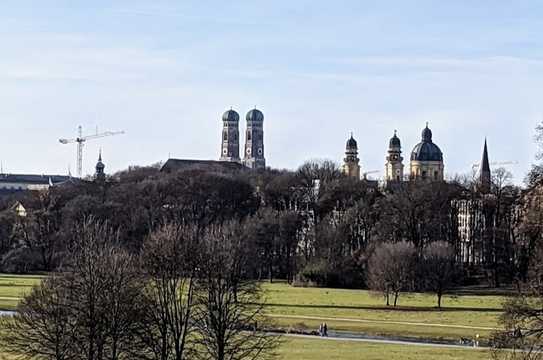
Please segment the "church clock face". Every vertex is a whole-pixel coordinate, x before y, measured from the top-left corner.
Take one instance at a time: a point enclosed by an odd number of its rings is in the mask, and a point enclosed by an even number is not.
[[[251,154],[251,150],[249,147],[246,151],[249,156]]]
[[[263,154],[263,152],[262,148],[259,148],[258,150],[258,154],[261,155]]]

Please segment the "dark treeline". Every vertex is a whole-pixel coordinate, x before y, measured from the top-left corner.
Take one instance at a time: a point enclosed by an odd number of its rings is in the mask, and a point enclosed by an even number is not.
[[[308,162],[295,171],[276,170],[224,172],[196,167],[167,174],[156,167],[134,168],[115,174],[104,182],[74,180],[43,192],[25,192],[3,200],[0,216],[0,271],[22,273],[43,271],[52,274],[20,303],[14,321],[3,321],[7,329],[4,346],[29,358],[80,359],[132,358],[153,359],[255,359],[271,353],[275,343],[272,337],[264,336],[260,283],[284,278],[293,285],[368,288],[382,295],[387,305],[396,306],[403,291],[422,291],[435,293],[437,307],[441,308],[442,296],[453,287],[478,282],[498,287],[504,284],[517,286],[523,300],[528,285],[540,280],[542,182],[535,166],[528,189],[522,192],[510,183],[510,175],[504,170],[495,171],[491,190],[481,194],[476,182],[460,178],[447,182],[405,182],[382,189],[374,183],[344,176],[336,164],[328,161]],[[518,315],[525,301],[511,302],[508,314]]]
[[[287,279],[291,284],[364,288],[375,284],[375,272],[370,271],[371,258],[379,255],[383,244],[405,244],[414,250],[414,268],[408,271],[412,275],[402,286],[402,290],[428,290],[427,271],[421,267],[430,249],[448,248],[442,252],[453,257],[457,283],[476,276],[497,286],[526,275],[529,247],[516,240],[514,211],[519,195],[518,189],[510,185],[506,173],[497,172],[491,196],[482,197],[477,191],[475,183],[457,180],[448,182],[408,182],[382,190],[372,183],[343,176],[336,164],[328,161],[307,162],[296,171],[245,171],[222,173],[201,168],[193,168],[171,173],[160,172],[157,167],[134,168],[115,174],[106,182],[76,181],[52,188],[48,191],[19,194],[14,198],[4,199],[4,209],[0,214],[0,242],[1,270],[7,272],[51,271],[63,266],[81,220],[90,218],[107,223],[118,234],[119,244],[132,254],[140,254],[147,239],[165,224],[191,225],[200,231],[232,221],[242,223],[252,261],[244,271],[250,279],[261,280]],[[469,245],[485,258],[462,259],[465,251],[459,233],[459,204],[479,199],[489,220],[485,234],[493,234],[491,239],[480,236],[480,242]],[[23,217],[12,208],[16,200],[27,210]]]

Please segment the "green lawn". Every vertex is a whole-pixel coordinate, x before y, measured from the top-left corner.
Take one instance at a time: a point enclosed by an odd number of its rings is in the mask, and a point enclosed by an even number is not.
[[[20,298],[26,293],[35,285],[39,283],[43,278],[42,276],[26,275],[10,275],[0,274],[0,310],[13,310],[16,306]]]
[[[376,296],[367,291],[311,288],[294,288],[284,283],[264,284],[266,292],[266,312],[271,315],[279,326],[314,329],[325,320],[331,329],[364,332],[372,334],[443,338],[457,340],[461,337],[473,337],[477,334],[486,338],[498,325],[498,319],[501,313],[500,309],[504,300],[504,296],[490,295],[477,295],[445,296],[442,310],[435,309],[435,296],[427,294],[406,294],[401,296],[398,308],[387,308],[384,304],[382,297]]]
[[[265,291],[266,311],[279,327],[317,330],[319,323],[327,322],[329,329],[360,332],[376,335],[390,335],[458,340],[462,337],[473,338],[477,333],[484,339],[497,327],[500,310],[505,297],[497,295],[470,295],[444,296],[442,311],[435,308],[435,296],[428,294],[401,294],[398,308],[386,307],[382,298],[367,291],[334,289],[308,288],[294,288],[285,283],[278,282],[273,284],[265,283],[263,287]],[[441,349],[355,343],[313,341],[309,340],[289,339],[281,351],[289,359],[319,358],[311,355],[316,349],[328,347],[339,358],[344,358],[342,354],[354,354],[364,348],[364,359],[382,358],[384,349],[391,354],[402,349],[402,359],[419,358],[417,354],[445,354],[443,359],[463,358],[458,350],[446,351]],[[14,309],[19,299],[44,277],[38,276],[22,276],[0,275],[0,309],[9,310]],[[299,342],[300,346],[290,346]]]
[[[297,339],[287,338],[278,350],[279,358],[283,360],[316,360],[320,359],[335,360],[357,360],[361,359],[368,360],[398,359],[409,360],[489,360],[490,354],[486,351],[480,350],[444,349],[440,349],[428,347],[374,344],[361,342],[333,341],[320,340],[319,338],[313,339]]]
[[[330,341],[322,340],[318,338],[312,339],[285,338],[277,351],[277,358],[281,360],[317,360],[321,359],[334,360],[376,360],[391,359],[414,360],[487,360],[491,357],[487,351],[479,350],[472,350],[440,349],[429,347],[373,344],[360,342],[336,341]],[[0,360],[14,360],[15,358],[0,354]]]

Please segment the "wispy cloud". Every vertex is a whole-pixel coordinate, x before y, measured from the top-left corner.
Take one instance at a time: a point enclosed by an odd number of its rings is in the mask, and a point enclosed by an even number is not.
[[[454,57],[410,56],[397,55],[393,56],[378,56],[350,57],[330,59],[337,64],[365,66],[373,66],[377,67],[382,66],[398,69],[407,68],[413,68],[433,70],[458,71],[487,71],[499,68],[509,67],[519,67],[530,66],[543,67],[543,58],[538,58],[507,56],[466,57]]]

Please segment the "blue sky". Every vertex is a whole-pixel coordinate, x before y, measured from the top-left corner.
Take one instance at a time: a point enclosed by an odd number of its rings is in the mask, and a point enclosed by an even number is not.
[[[308,158],[342,159],[346,139],[352,130],[358,141],[364,171],[382,170],[389,138],[397,128],[407,159],[427,120],[445,157],[446,174],[465,173],[480,159],[485,135],[488,139],[491,161],[519,161],[510,168],[519,182],[534,159],[533,128],[543,120],[543,7],[539,1],[279,1],[90,1],[4,0],[0,5],[0,158],[6,172],[66,173],[69,166],[75,170],[75,146],[59,145],[59,137],[73,137],[80,123],[88,133],[100,130],[126,130],[125,135],[89,142],[85,150],[84,172],[91,173],[101,146],[109,173],[135,164],[150,164],[171,157],[217,159],[220,153],[221,114],[231,106],[243,116],[256,105],[265,115],[266,156],[270,167],[295,168]]]

